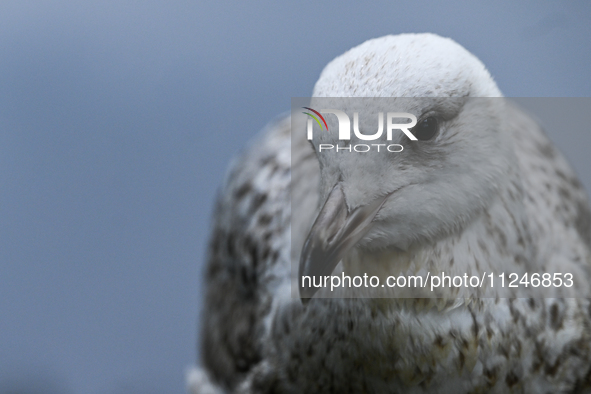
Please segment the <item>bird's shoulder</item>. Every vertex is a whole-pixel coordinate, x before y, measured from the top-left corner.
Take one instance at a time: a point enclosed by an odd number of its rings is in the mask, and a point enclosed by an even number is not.
[[[579,235],[587,244],[591,244],[591,216],[588,196],[582,184],[574,171],[565,158],[548,137],[540,124],[516,105],[508,105],[509,123],[518,163],[522,171],[522,178],[527,205],[534,211],[542,208],[553,215],[555,220],[565,227],[576,229]]]
[[[546,272],[571,273],[581,278],[586,278],[584,289],[580,287],[579,291],[588,291],[588,283],[591,277],[591,214],[588,195],[575,172],[561,153],[548,137],[537,121],[531,116],[515,105],[508,105],[509,130],[521,176],[524,209],[529,223],[529,235],[536,245],[538,260],[537,269]]]
[[[262,359],[262,344],[269,329],[268,325],[276,303],[289,299],[291,290],[291,252],[293,222],[307,221],[302,218],[292,218],[291,204],[317,204],[316,190],[310,196],[297,185],[298,193],[292,193],[294,183],[314,184],[318,165],[311,147],[299,140],[292,144],[290,116],[282,116],[272,122],[252,140],[246,149],[234,159],[230,166],[218,196],[212,223],[205,282],[206,292],[203,320],[202,348],[203,362],[211,372],[215,380],[235,384]]]

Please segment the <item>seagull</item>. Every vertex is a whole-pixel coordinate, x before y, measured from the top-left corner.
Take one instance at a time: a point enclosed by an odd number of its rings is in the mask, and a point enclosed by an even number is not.
[[[400,34],[369,40],[329,62],[314,87],[310,107],[320,109],[323,101],[333,98],[394,98],[402,112],[416,114],[417,122],[412,130],[420,141],[410,141],[403,132],[392,136],[393,142],[404,146],[403,152],[388,154],[354,154],[346,152],[321,152],[320,144],[339,144],[334,116],[326,114],[327,126],[310,141],[305,137],[305,116],[297,111],[274,120],[232,164],[217,199],[208,253],[205,303],[201,336],[202,363],[187,374],[189,391],[197,393],[591,393],[591,253],[591,217],[588,198],[573,170],[533,119],[504,97],[486,68],[474,55],[452,40],[432,34]],[[496,280],[480,288],[440,288],[437,297],[397,297],[394,289],[385,288],[382,296],[337,293],[302,285],[302,275],[361,275],[365,272],[383,278],[410,274],[455,275],[486,273]],[[534,275],[569,273],[576,286],[568,288],[552,280],[538,294],[500,289],[501,274]]]

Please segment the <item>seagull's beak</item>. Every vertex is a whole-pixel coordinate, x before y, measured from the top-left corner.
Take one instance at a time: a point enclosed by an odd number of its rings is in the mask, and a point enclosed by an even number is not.
[[[332,190],[316,219],[304,244],[300,260],[298,278],[301,302],[305,305],[318,289],[312,286],[303,288],[303,276],[316,277],[330,275],[336,266],[351,248],[368,233],[371,228],[371,223],[389,195],[378,197],[365,206],[360,206],[349,212],[346,204],[345,197],[339,182]]]

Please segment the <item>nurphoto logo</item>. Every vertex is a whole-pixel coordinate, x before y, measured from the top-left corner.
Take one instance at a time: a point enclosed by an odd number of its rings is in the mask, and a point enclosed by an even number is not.
[[[319,125],[321,130],[329,131],[327,123],[322,114],[332,114],[336,116],[338,121],[338,139],[341,141],[351,141],[351,122],[349,116],[343,111],[335,109],[322,109],[318,111],[308,107],[301,107],[312,112],[302,112],[309,116],[307,124],[307,140],[313,140],[313,120]],[[386,112],[386,137],[387,141],[392,141],[393,131],[400,130],[412,141],[418,140],[410,130],[417,124],[417,119],[415,115],[409,113],[397,112]],[[370,151],[374,146],[379,153],[381,147],[385,147],[388,152],[402,152],[403,146],[399,144],[361,144],[340,146],[331,144],[319,144],[319,152],[332,150],[364,153]],[[382,137],[384,130],[384,112],[378,112],[378,130],[373,134],[363,134],[359,128],[359,112],[353,112],[353,133],[359,140],[366,141],[374,141]],[[410,122],[402,123],[395,122],[394,119],[410,119]]]

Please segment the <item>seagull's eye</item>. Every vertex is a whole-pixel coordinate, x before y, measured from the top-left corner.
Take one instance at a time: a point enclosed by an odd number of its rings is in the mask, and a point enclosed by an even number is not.
[[[433,116],[430,116],[418,122],[416,126],[411,129],[412,134],[420,141],[426,141],[432,139],[438,131],[439,129],[437,118]]]

